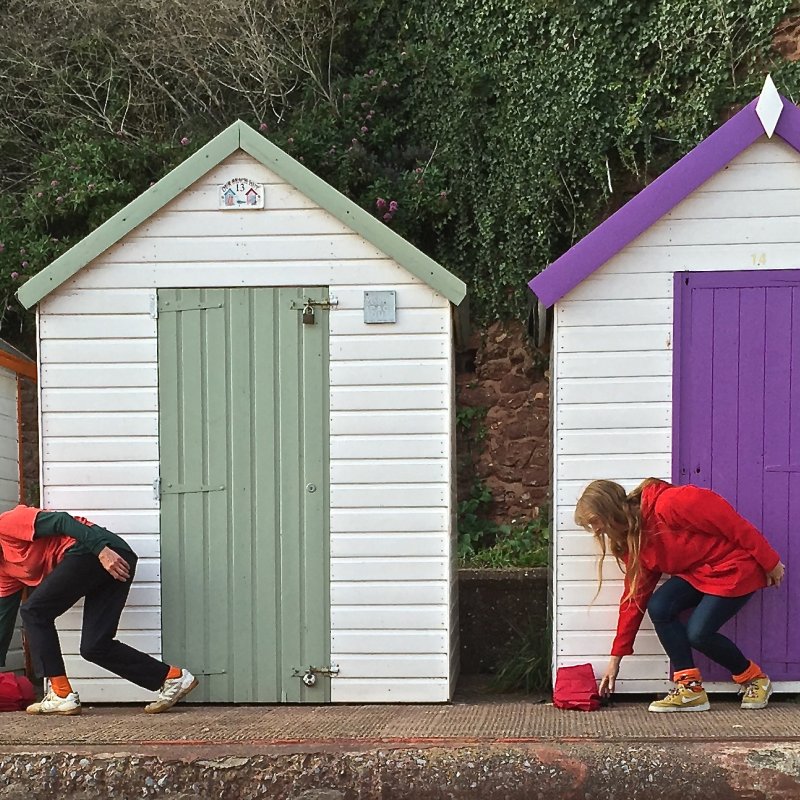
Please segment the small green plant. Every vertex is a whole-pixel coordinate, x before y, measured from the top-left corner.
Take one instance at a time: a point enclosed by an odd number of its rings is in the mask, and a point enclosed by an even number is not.
[[[532,619],[530,624],[526,630],[517,630],[518,637],[513,640],[492,682],[492,688],[501,692],[508,692],[522,690],[527,693],[548,691],[551,686],[551,632],[549,626],[537,627]]]
[[[486,427],[483,423],[487,413],[488,408],[477,406],[473,407],[467,406],[462,406],[457,409],[455,417],[457,434],[463,437],[469,437],[468,442],[480,443],[484,439],[487,433]]]
[[[549,527],[546,514],[540,512],[539,516],[521,525],[507,525],[497,526],[494,532],[494,543],[487,548],[474,551],[468,558],[468,565],[472,567],[498,568],[517,567],[543,567],[549,564]]]
[[[492,499],[491,492],[483,482],[477,481],[473,486],[468,498],[459,504],[458,513],[459,536],[458,541],[458,555],[461,566],[477,568],[542,567],[549,564],[549,515],[546,508],[540,509],[537,516],[524,522],[501,525],[487,518]]]
[[[458,554],[459,560],[462,564],[469,560],[480,548],[486,539],[494,535],[496,525],[485,519],[485,513],[492,501],[491,492],[483,482],[477,481],[473,486],[468,498],[458,503]]]

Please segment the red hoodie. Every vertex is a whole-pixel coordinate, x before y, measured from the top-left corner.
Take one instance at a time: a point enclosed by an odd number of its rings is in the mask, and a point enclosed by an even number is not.
[[[639,580],[635,597],[626,601],[629,583],[627,574],[619,611],[617,630],[610,655],[621,656],[633,654],[633,644],[648,602],[662,574],[681,577],[702,593],[725,597],[735,597],[748,594],[767,585],[767,575],[780,561],[779,555],[755,527],[735,511],[727,501],[713,491],[693,486],[675,486],[660,481],[644,488],[641,499],[642,534],[641,539]]]

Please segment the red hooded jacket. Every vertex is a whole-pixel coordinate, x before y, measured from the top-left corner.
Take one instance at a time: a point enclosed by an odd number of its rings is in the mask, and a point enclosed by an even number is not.
[[[723,597],[735,597],[748,594],[767,585],[767,575],[780,561],[779,555],[755,527],[735,511],[729,503],[713,491],[693,486],[675,486],[659,481],[644,488],[641,499],[641,518],[640,573],[635,597],[628,599],[629,582],[627,574],[619,611],[617,630],[610,655],[621,656],[633,654],[633,644],[648,602],[662,574],[681,577],[700,592]]]

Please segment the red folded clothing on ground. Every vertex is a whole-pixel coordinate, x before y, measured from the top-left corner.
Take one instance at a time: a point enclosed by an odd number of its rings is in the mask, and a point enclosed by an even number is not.
[[[10,672],[0,673],[0,712],[7,711],[16,711],[23,710],[35,700],[34,688],[30,681],[25,677]]]
[[[600,698],[597,684],[592,667],[589,663],[566,667],[562,667],[557,670],[553,696],[553,703],[557,708],[589,711],[600,709]]]

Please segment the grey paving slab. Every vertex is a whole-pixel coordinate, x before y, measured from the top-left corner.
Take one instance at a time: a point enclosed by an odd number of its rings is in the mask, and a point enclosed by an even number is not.
[[[278,706],[214,706],[182,705],[163,715],[145,715],[140,706],[86,706],[82,717],[34,717],[21,713],[3,714],[0,730],[0,746],[39,746],[94,745],[135,746],[181,744],[198,746],[220,744],[300,746],[304,744],[426,744],[546,741],[660,742],[665,741],[800,741],[800,705],[790,702],[775,702],[763,711],[744,711],[732,700],[714,702],[711,712],[695,713],[652,714],[646,711],[646,702],[622,703],[591,713],[557,710],[549,704],[515,700],[470,700],[444,705]]]

